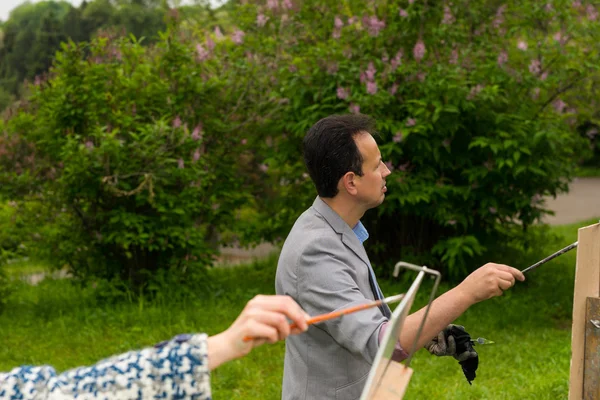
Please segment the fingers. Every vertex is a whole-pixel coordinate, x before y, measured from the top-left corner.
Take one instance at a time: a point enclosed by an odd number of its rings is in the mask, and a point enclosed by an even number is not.
[[[270,343],[276,343],[281,336],[280,332],[274,326],[267,324],[254,320],[250,320],[247,324],[247,331],[250,336],[257,339],[252,340],[255,347],[265,342],[263,341],[265,340]]]
[[[308,326],[306,322],[309,317],[309,315],[301,309],[301,308],[291,297],[279,295],[273,296],[258,295],[251,300],[247,305],[247,308],[257,308],[263,310],[276,312],[284,315],[297,325],[298,329],[294,331],[302,332],[307,330]]]
[[[446,353],[449,355],[455,355],[456,353],[456,345],[455,338],[451,335],[449,335],[447,341],[447,348]]]
[[[455,359],[460,362],[467,360],[467,359],[476,357],[479,355],[474,351],[466,351],[457,356],[456,354]]]
[[[524,281],[525,277],[522,272],[514,268],[507,265],[501,264],[496,264],[497,268],[502,271],[506,272],[512,275],[513,279],[517,279],[520,281]]]
[[[248,313],[248,319],[251,324],[249,323],[248,327],[255,327],[256,324],[270,327],[276,330],[278,340],[284,340],[290,333],[290,326],[284,314],[271,311],[259,310],[250,310]],[[250,331],[248,335],[255,337],[259,337],[259,336]]]

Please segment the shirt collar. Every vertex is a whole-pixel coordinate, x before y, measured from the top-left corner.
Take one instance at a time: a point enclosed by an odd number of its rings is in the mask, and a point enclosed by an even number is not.
[[[364,226],[360,220],[354,227],[352,230],[360,241],[362,243],[363,243],[369,238],[369,234],[367,230]]]

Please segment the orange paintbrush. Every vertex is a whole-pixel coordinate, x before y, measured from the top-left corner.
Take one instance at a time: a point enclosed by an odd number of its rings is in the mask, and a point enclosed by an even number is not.
[[[399,294],[397,295],[388,297],[381,300],[372,301],[372,302],[350,307],[336,311],[324,314],[319,315],[311,318],[307,320],[307,324],[310,325],[340,317],[345,315],[379,306],[383,304],[388,304],[400,301],[404,296],[404,294]],[[293,323],[290,325],[290,329],[297,328],[297,324]],[[244,341],[249,341],[253,339],[252,337],[245,337]]]

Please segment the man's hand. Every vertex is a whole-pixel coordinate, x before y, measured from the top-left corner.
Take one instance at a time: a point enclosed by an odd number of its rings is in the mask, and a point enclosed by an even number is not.
[[[452,356],[459,362],[467,360],[467,359],[476,357],[479,355],[474,351],[465,351],[457,355],[455,338],[449,333],[453,326],[466,334],[466,332],[463,326],[450,324],[433,339],[424,346],[431,354],[438,356]]]
[[[512,287],[517,279],[521,281],[525,280],[524,275],[517,269],[501,264],[489,263],[472,272],[456,289],[462,292],[464,296],[467,296],[472,304],[489,299],[493,297],[502,295],[502,292]]]

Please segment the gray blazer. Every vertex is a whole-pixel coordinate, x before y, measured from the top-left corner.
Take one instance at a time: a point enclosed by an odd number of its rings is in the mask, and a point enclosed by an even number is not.
[[[312,316],[359,304],[374,299],[374,292],[368,269],[370,265],[365,249],[349,225],[323,201],[318,196],[312,206],[298,218],[286,240],[279,259],[276,276],[276,293],[291,296]],[[382,324],[387,320],[381,308],[374,308],[311,326],[305,334],[289,337],[286,342],[282,399],[289,400],[358,399],[365,384],[367,376],[379,346],[378,336]],[[385,305],[387,314],[390,309]]]

